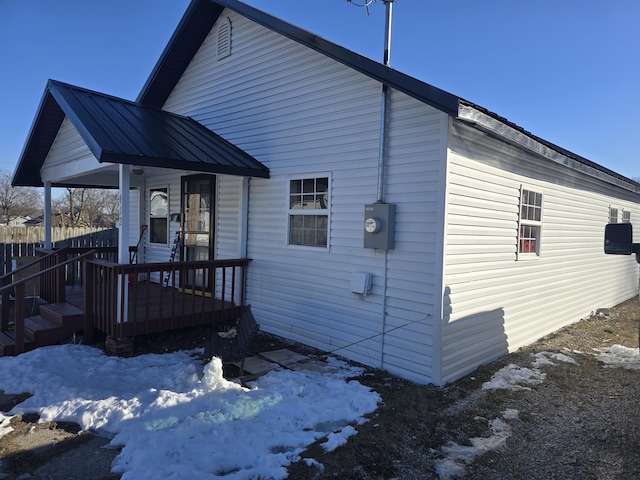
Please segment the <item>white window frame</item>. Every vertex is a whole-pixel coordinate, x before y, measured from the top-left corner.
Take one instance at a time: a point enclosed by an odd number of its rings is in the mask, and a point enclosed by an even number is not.
[[[519,199],[518,222],[516,257],[517,260],[528,259],[536,259],[540,257],[541,253],[541,240],[544,199],[544,194],[542,190],[538,188],[531,188],[521,185]],[[535,247],[532,251],[530,248],[523,248],[526,242],[535,241]],[[535,196],[539,195],[539,206],[537,203],[538,198],[534,197],[534,203],[529,203],[531,193]],[[523,238],[523,228],[527,235]]]
[[[632,211],[623,209],[622,211],[622,215],[621,222],[624,223],[631,223],[631,212]]]
[[[149,244],[169,246],[170,228],[169,216],[170,208],[170,190],[168,185],[159,185],[157,186],[149,187],[147,204],[148,212],[149,238]],[[153,215],[151,204],[153,191],[162,191],[165,190],[167,198],[166,211],[165,215],[157,214]],[[165,219],[166,223],[166,238],[164,242],[158,242],[154,241],[154,220],[158,220],[161,219]]]
[[[619,210],[617,207],[609,206],[609,216],[608,223],[618,223],[619,219]]]
[[[331,200],[331,175],[327,173],[314,174],[294,176],[289,177],[287,183],[287,232],[286,245],[292,248],[307,249],[315,251],[324,250],[329,250],[330,244]],[[316,245],[309,243],[296,243],[293,239],[292,225],[294,220],[293,216],[320,217],[326,217],[326,245]],[[300,182],[303,184],[312,180],[314,181],[314,190],[305,192],[292,191],[293,182]],[[316,190],[317,186],[317,181],[326,179],[327,185],[327,189],[322,197],[322,192]],[[320,208],[309,208],[309,203],[313,203],[313,205]],[[300,202],[296,201],[295,196],[301,196]],[[312,201],[309,197],[313,197]],[[304,197],[307,197],[306,202]]]

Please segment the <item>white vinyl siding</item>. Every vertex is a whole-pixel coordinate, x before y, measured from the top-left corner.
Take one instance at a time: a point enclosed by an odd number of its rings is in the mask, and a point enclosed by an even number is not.
[[[66,178],[74,176],[84,172],[93,171],[106,167],[106,165],[100,164],[80,136],[66,116],[50,149],[42,168],[42,180],[53,180],[60,181]],[[117,182],[117,173],[115,177]]]
[[[613,195],[619,196],[615,203],[631,209],[633,197],[627,192],[589,177],[581,176],[472,131],[469,127],[462,129],[464,140],[459,140],[461,133],[456,131],[450,155],[448,209],[446,230],[445,270],[446,300],[450,306],[444,319],[443,356],[443,381],[451,381],[488,362],[579,319],[600,307],[610,307],[638,293],[638,266],[631,258],[603,255],[603,233]],[[535,262],[516,262],[520,184],[534,191],[544,192],[544,225],[540,239],[544,254]]]
[[[381,86],[365,76],[229,12],[233,28],[233,54],[222,62],[214,62],[215,38],[208,37],[163,108],[194,118],[257,158],[270,169],[271,179],[250,179],[247,254],[252,260],[248,268],[247,297],[263,329],[377,367],[382,367],[421,382],[438,381],[432,378],[434,331],[434,286],[437,282],[434,251],[439,182],[439,166],[445,151],[446,115],[404,95],[395,95],[400,103],[391,109],[387,202],[408,202],[397,214],[396,250],[385,253],[363,248],[364,204],[376,202],[376,191],[381,95]],[[331,175],[330,248],[288,248],[287,228],[289,179],[316,176],[320,173]],[[356,296],[349,289],[352,273],[364,271],[373,274],[372,295]],[[218,225],[217,239],[234,239],[240,225],[229,217]],[[237,190],[220,186],[219,207],[237,205],[240,185]],[[416,218],[429,220],[420,226]]]
[[[242,255],[241,247],[243,240],[241,237],[242,227],[241,223],[242,215],[242,177],[218,175],[217,178],[217,193],[215,218],[216,222],[215,229],[217,233],[214,244],[215,250],[215,256],[217,259],[226,258],[240,258]]]

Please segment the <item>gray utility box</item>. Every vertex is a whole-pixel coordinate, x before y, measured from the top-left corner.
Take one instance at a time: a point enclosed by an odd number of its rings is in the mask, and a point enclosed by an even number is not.
[[[368,248],[386,250],[393,249],[395,245],[395,220],[396,204],[391,204],[378,203],[365,205],[364,214],[364,247]]]

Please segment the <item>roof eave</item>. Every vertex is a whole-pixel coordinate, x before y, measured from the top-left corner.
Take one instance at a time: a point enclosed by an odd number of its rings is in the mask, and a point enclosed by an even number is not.
[[[331,58],[369,77],[419,100],[451,116],[457,116],[459,97],[363,56],[266,13],[236,0],[211,0],[259,24]]]
[[[543,157],[556,163],[633,192],[637,194],[640,193],[640,183],[623,176],[611,170],[532,134],[517,125],[470,102],[462,100],[460,104],[459,112],[456,118],[479,129],[492,136],[515,146],[519,148]]]
[[[49,150],[65,117],[64,113],[50,93],[48,84],[45,89],[36,114],[14,172],[11,183],[14,187],[28,186],[39,187],[44,186],[39,173]]]
[[[166,169],[205,172],[209,173],[249,177],[269,178],[270,174],[269,169],[263,166],[249,167],[203,163],[196,163],[188,160],[172,159],[162,157],[142,156],[129,155],[121,153],[102,151],[101,161],[110,163],[119,164],[138,165],[143,167],[166,168]]]
[[[189,63],[212,28],[224,8],[208,0],[193,0],[188,7],[157,62],[137,98],[136,103],[157,108],[161,108]]]

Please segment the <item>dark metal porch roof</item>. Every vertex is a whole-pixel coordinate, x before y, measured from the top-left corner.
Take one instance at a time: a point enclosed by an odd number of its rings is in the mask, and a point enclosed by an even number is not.
[[[42,186],[39,173],[65,116],[67,117],[98,161],[105,162],[234,175],[269,178],[269,170],[256,159],[191,118],[178,115],[93,91],[50,80],[47,86],[34,123],[13,178],[13,186]]]

